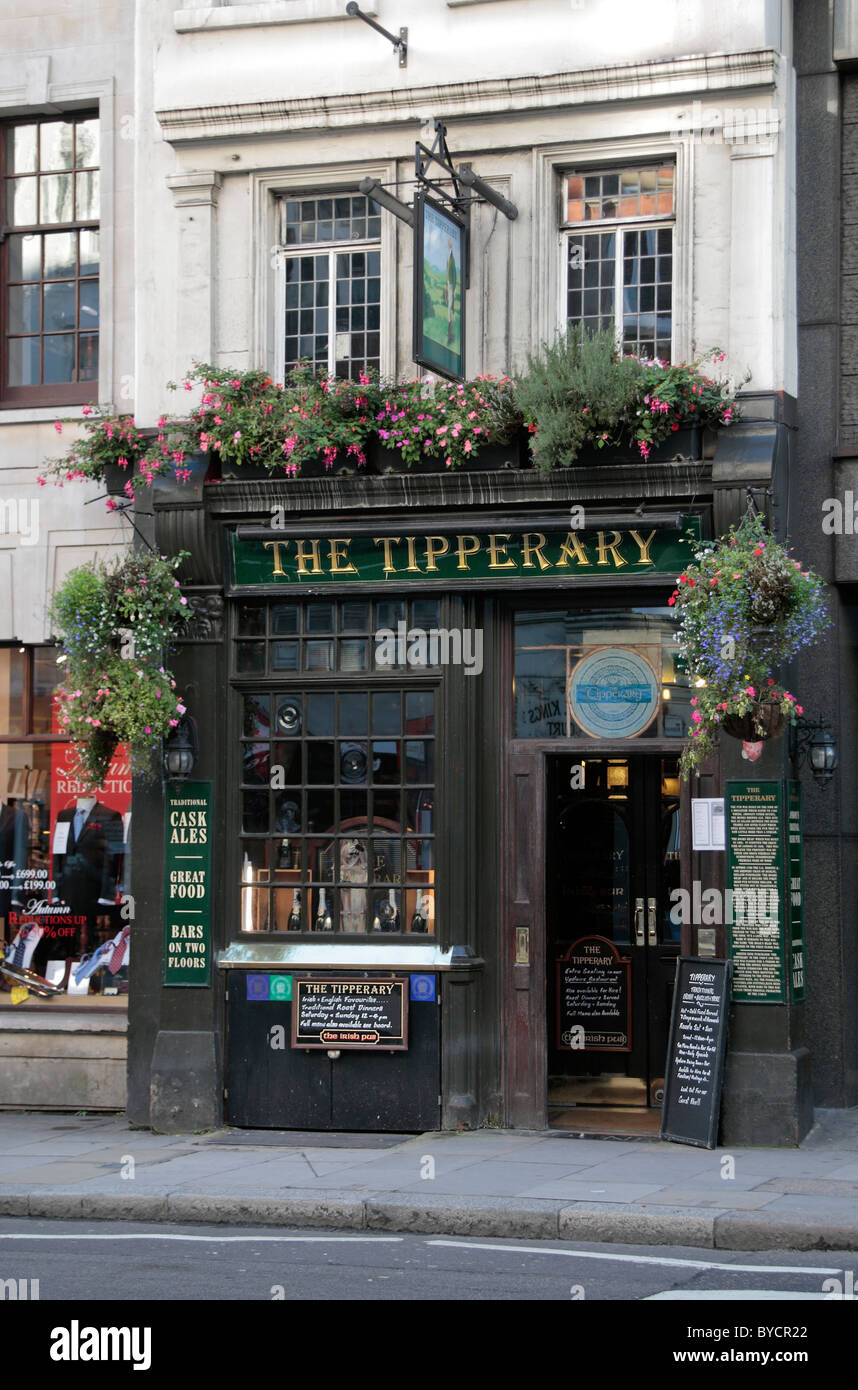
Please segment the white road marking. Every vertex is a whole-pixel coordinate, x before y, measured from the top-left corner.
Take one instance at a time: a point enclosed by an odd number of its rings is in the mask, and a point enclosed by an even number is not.
[[[827,1299],[829,1295],[819,1292],[802,1292],[774,1290],[696,1290],[692,1291],[670,1290],[647,1296],[642,1301],[759,1301],[763,1300],[784,1301],[788,1300],[809,1301]]]
[[[711,1261],[684,1259],[680,1258],[608,1253],[573,1250],[563,1250],[555,1248],[493,1245],[451,1240],[430,1240],[427,1245],[489,1250],[501,1253],[556,1255],[573,1258],[675,1267],[732,1272],[798,1274],[809,1275],[842,1273],[842,1268],[802,1267],[760,1265],[721,1264]]]
[[[44,1234],[0,1233],[0,1241],[12,1240],[33,1241],[112,1241],[154,1240],[183,1242],[224,1243],[274,1243],[278,1242],[307,1243],[395,1243],[404,1241],[404,1236],[361,1235],[277,1236],[210,1236],[152,1232],[148,1233],[70,1234]]]

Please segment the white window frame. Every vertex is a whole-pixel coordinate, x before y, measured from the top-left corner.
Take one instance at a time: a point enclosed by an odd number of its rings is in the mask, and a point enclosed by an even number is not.
[[[335,316],[336,308],[336,256],[341,253],[364,249],[368,251],[378,250],[381,258],[383,253],[381,230],[378,237],[337,242],[285,244],[287,194],[277,199],[280,218],[279,242],[276,249],[278,256],[278,297],[276,343],[275,352],[279,364],[277,379],[281,380],[280,373],[286,370],[285,357],[285,261],[287,257],[301,259],[328,255],[330,292],[328,312]],[[336,375],[337,358],[336,353],[336,329],[329,319],[327,373],[332,377]],[[342,196],[362,196],[356,188],[351,193],[341,188],[338,193],[329,194],[325,191],[303,195],[309,199]],[[302,195],[287,195],[291,201],[299,200]],[[379,309],[384,299],[383,277]],[[378,214],[383,222],[384,214],[380,209]],[[380,321],[379,334],[381,344],[382,330]]]
[[[583,172],[640,165],[673,163],[675,167],[674,196],[673,361],[689,360],[693,356],[694,332],[693,316],[694,296],[693,274],[694,216],[693,183],[694,161],[693,141],[675,141],[644,137],[560,144],[535,150],[533,163],[534,253],[531,263],[531,351],[537,352],[543,343],[552,341],[565,326],[566,237],[572,229],[558,220],[558,201],[563,178],[572,170]],[[626,223],[632,229],[649,220],[644,218]],[[585,224],[595,230],[608,222]],[[664,222],[665,218],[651,217],[652,223]]]
[[[285,271],[282,265],[282,250],[301,252],[302,246],[281,248],[279,198],[333,196],[358,193],[361,180],[368,176],[388,185],[396,183],[396,166],[392,162],[329,167],[321,166],[303,167],[284,172],[251,175],[249,206],[249,244],[251,248],[253,274],[250,360],[263,363],[276,381],[281,379],[285,346]],[[397,350],[396,330],[398,302],[397,249],[397,220],[381,212],[381,376],[393,379],[396,374]]]
[[[673,232],[672,252],[675,273],[676,259],[676,219],[656,215],[633,219],[599,219],[589,222],[565,225],[562,229],[563,263],[559,286],[560,293],[559,320],[564,328],[568,322],[567,313],[568,265],[568,244],[572,238],[603,232],[617,232],[617,242],[615,252],[614,299],[614,329],[617,340],[622,343],[624,336],[623,273],[625,232],[669,229]],[[676,362],[676,282],[674,274],[671,279],[671,328],[670,361]],[[596,169],[580,171],[576,169],[575,173],[596,173]],[[653,312],[658,315],[657,306]]]

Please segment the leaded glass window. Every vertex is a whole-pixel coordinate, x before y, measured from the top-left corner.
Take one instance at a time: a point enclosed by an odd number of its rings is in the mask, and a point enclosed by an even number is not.
[[[565,225],[570,229],[565,236],[565,318],[570,326],[582,326],[592,333],[613,328],[624,351],[667,361],[671,360],[673,329],[673,275],[674,167],[666,166],[565,175]]]
[[[357,377],[361,371],[381,366],[381,215],[364,195],[344,194],[330,197],[282,199],[281,206],[284,288],[284,370],[304,361],[316,370],[346,379]]]
[[[437,624],[437,600],[343,600],[335,602],[240,602],[235,616],[234,665],[240,709],[239,783],[240,925],[241,932],[317,932],[350,935],[390,934],[421,939],[435,934],[435,819],[437,691],[425,685],[390,684],[390,671],[374,661],[370,628],[434,617],[420,605],[432,604]],[[365,665],[348,665],[349,643],[363,643]],[[323,675],[364,670],[367,678],[346,683]],[[288,668],[282,665],[279,647],[290,642],[295,658]],[[252,662],[241,652],[248,646],[262,650]],[[326,644],[324,662],[318,662],[315,645]],[[260,679],[245,678],[252,665]],[[387,672],[379,682],[373,671]]]

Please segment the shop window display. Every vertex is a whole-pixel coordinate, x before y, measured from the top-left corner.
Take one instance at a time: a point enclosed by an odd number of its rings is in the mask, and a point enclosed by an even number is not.
[[[14,653],[22,662],[23,680],[16,680],[16,664],[9,649],[0,650],[0,702],[16,712],[17,738],[6,733],[13,721],[7,717],[0,729],[0,938],[4,958],[0,964],[0,1006],[41,1000],[80,1004],[124,1002],[128,987],[132,906],[129,894],[131,776],[124,748],[117,749],[102,787],[94,794],[79,784],[71,768],[71,745],[54,735],[34,732],[52,727],[52,696],[57,682],[54,649],[44,648]]]
[[[293,668],[306,672],[303,680],[267,688],[241,689],[240,810],[241,852],[241,932],[308,932],[432,936],[435,931],[434,794],[435,776],[436,698],[435,690],[363,686],[333,688],[309,679],[314,668],[304,655]],[[244,670],[241,648],[249,629],[260,638],[262,669],[278,670],[271,657],[286,621],[305,651],[324,629],[339,657],[322,669],[343,669],[342,650],[357,631],[370,646],[370,604],[331,603],[324,605],[271,605],[239,608],[236,672]],[[375,613],[377,623],[389,614]]]

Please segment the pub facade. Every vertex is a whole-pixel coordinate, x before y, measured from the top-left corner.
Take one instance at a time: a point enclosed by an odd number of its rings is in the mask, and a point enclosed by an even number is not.
[[[749,776],[735,743],[688,785],[678,775],[694,694],[677,654],[669,597],[694,539],[721,534],[755,496],[781,534],[796,390],[790,82],[786,7],[729,5],[714,27],[702,8],[664,3],[646,18],[659,43],[589,23],[583,6],[563,12],[561,45],[549,40],[554,6],[439,4],[402,6],[396,22],[409,25],[407,57],[337,8],[270,5],[141,10],[155,68],[137,103],[163,138],[141,147],[137,183],[138,277],[152,289],[140,306],[137,418],[153,420],[171,405],[161,377],[181,378],[193,361],[265,369],[278,381],[299,359],[344,378],[373,367],[389,379],[412,377],[413,228],[360,190],[366,179],[411,206],[415,140],[429,145],[440,120],[454,164],[469,165],[518,216],[479,196],[471,204],[463,375],[507,375],[569,324],[614,325],[630,352],[682,362],[720,346],[737,381],[750,372],[740,423],[652,458],[581,459],[575,467],[541,474],[515,446],[493,467],[290,476],[260,469],[159,490],[137,523],[162,552],[190,551],[181,575],[195,615],[172,663],[197,729],[194,767],[186,781],[135,789],[134,982],[129,1015],[128,1118],[164,1131],[219,1126],[401,1132],[465,1126],[574,1127],[582,1111],[602,1108],[602,1129],[623,1131],[624,1113],[656,1114],[662,1098],[673,978],[679,956],[726,957],[728,923],[675,913],[676,893],[726,887],[726,856],[693,848],[692,797],[721,798],[727,780]],[[785,987],[779,998],[733,1006],[721,1135],[729,1143],[793,1144],[809,1129],[814,1094],[804,1015],[815,1006]],[[767,746],[753,776],[778,780],[787,772],[785,743]],[[583,1048],[571,1020],[588,1017]],[[427,43],[444,34],[444,61]]]

